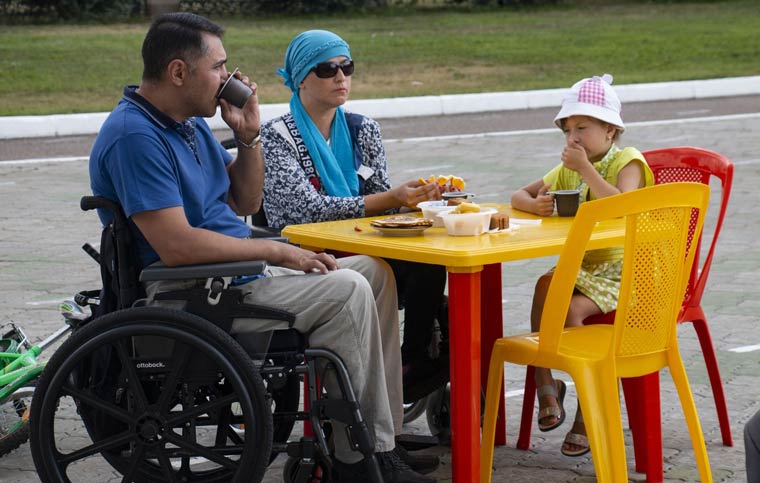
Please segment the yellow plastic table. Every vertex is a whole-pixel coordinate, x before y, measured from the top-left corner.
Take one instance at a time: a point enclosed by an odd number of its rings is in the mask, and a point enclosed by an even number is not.
[[[540,220],[536,225],[524,224],[505,232],[483,234],[478,236],[448,236],[444,228],[429,228],[417,236],[405,237],[382,234],[371,227],[370,221],[381,217],[374,217],[288,226],[281,232],[292,242],[313,250],[331,250],[440,265],[447,268],[449,285],[449,323],[451,390],[452,478],[455,483],[480,482],[479,465],[481,388],[486,386],[488,363],[493,342],[502,335],[502,313],[501,262],[529,259],[559,254],[574,219],[554,216],[542,218],[512,209],[505,204],[483,204],[510,215],[511,219]],[[593,234],[588,249],[622,245],[625,225],[621,219],[599,224]],[[498,424],[497,444],[506,444],[505,424]],[[503,399],[500,405],[500,418],[503,423]]]

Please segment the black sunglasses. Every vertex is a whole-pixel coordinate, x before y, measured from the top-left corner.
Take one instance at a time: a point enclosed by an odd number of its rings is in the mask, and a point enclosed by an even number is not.
[[[325,79],[335,77],[340,69],[345,76],[351,76],[354,71],[354,63],[352,59],[347,59],[340,63],[330,62],[317,63],[312,70],[318,78]]]

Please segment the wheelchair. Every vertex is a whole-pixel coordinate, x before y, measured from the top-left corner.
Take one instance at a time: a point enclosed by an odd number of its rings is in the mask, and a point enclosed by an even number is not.
[[[100,265],[103,288],[78,294],[75,302],[92,310],[92,316],[72,322],[72,335],[54,352],[36,385],[30,418],[31,448],[35,467],[42,482],[101,481],[116,479],[126,482],[260,482],[269,464],[280,452],[289,455],[282,474],[286,483],[330,481],[331,465],[330,433],[332,420],[345,424],[352,447],[366,456],[372,482],[383,483],[374,452],[374,443],[351,386],[347,370],[340,357],[331,351],[309,347],[303,335],[292,329],[232,336],[229,331],[234,318],[279,320],[291,323],[296,319],[292,313],[244,303],[242,290],[233,285],[234,276],[261,274],[267,265],[260,261],[175,267],[151,266],[137,273],[132,234],[120,206],[103,198],[86,196],[81,200],[82,210],[104,209],[113,213],[113,221],[103,230],[99,253],[87,244],[84,248]],[[181,310],[147,304],[141,281],[200,279],[195,287],[158,294],[155,299],[181,306]],[[343,398],[328,398],[320,385],[327,370],[333,371]],[[312,428],[296,440],[288,439],[297,420]],[[300,410],[301,380],[307,380],[304,408]]]

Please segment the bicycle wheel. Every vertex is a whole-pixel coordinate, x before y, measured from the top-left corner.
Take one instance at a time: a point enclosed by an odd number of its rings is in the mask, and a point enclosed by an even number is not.
[[[7,454],[25,443],[29,437],[29,416],[32,397],[35,389],[31,387],[23,387],[15,391],[7,400],[0,404],[0,456]]]
[[[73,334],[53,355],[38,383],[31,414],[32,456],[42,482],[84,481],[93,472],[117,470],[124,482],[156,483],[162,482],[214,483],[260,481],[266,468],[272,442],[272,420],[260,375],[250,358],[230,336],[202,318],[184,312],[152,307],[139,307],[111,313],[88,324]],[[242,435],[232,430],[233,425],[242,429]]]

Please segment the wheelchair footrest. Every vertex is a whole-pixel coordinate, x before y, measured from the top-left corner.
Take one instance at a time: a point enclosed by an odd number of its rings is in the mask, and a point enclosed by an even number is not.
[[[430,448],[441,444],[438,437],[432,436],[413,434],[404,434],[396,437],[396,443],[402,446],[409,451],[413,451]]]

